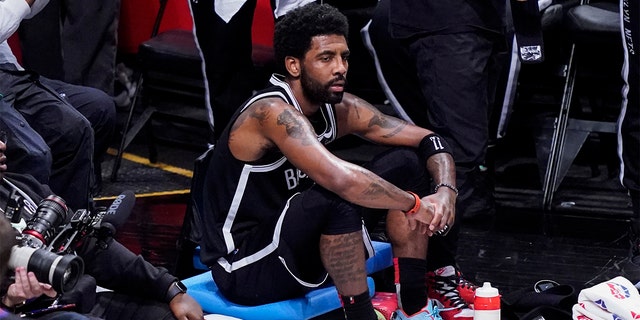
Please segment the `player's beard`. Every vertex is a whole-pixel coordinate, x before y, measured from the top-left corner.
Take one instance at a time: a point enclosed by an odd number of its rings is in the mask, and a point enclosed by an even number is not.
[[[305,70],[302,66],[301,73],[301,85],[304,93],[307,98],[312,101],[318,103],[325,103],[336,104],[342,101],[343,97],[343,92],[334,92],[329,89],[333,85],[334,81],[344,80],[344,77],[340,76],[340,77],[331,81],[324,85],[312,78],[308,76]]]

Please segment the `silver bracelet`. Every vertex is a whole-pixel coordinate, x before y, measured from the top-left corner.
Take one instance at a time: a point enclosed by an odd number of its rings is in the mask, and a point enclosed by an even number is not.
[[[455,186],[445,183],[439,183],[441,184],[437,184],[434,188],[434,193],[438,193],[437,192],[440,187],[445,187],[450,189],[455,192],[456,196],[458,196],[459,192],[457,188]]]

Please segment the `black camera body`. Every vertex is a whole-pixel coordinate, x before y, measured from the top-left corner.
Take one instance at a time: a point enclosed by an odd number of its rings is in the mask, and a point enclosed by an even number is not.
[[[84,209],[72,213],[67,207],[63,199],[55,195],[51,195],[41,201],[32,217],[21,231],[18,237],[19,243],[13,247],[8,264],[11,269],[21,266],[34,273],[40,282],[51,284],[57,292],[62,293],[73,289],[79,279],[84,273],[84,262],[74,251],[81,241],[94,232],[102,219],[105,212],[94,214]],[[22,209],[9,207],[23,201],[9,201],[5,213],[18,214]],[[14,221],[19,220],[14,217],[7,217]],[[71,219],[67,218],[72,214]]]

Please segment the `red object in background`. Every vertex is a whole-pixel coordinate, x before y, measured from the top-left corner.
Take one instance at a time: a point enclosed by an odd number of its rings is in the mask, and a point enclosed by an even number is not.
[[[22,64],[22,60],[21,49],[17,32],[10,37],[7,41],[13,53],[16,57],[19,63]]]
[[[121,53],[137,53],[139,45],[150,38],[160,4],[160,0],[126,0],[122,1],[118,37],[118,48]],[[173,29],[192,30],[192,18],[187,0],[168,0],[160,26],[159,32]],[[254,16],[254,21],[252,30],[253,40],[254,43],[268,46],[272,46],[273,30],[273,16],[269,0],[258,0]]]
[[[273,13],[270,4],[270,0],[258,0],[254,14],[252,29],[252,40],[254,44],[264,45],[265,46],[272,47],[273,43],[274,21]]]
[[[149,39],[157,16],[160,5],[160,0],[126,0],[121,2],[121,6],[120,19],[118,27],[118,48],[121,53],[137,53],[139,44]],[[192,21],[187,0],[167,0],[166,8],[160,25],[159,32],[171,29],[177,29],[192,30]]]
[[[160,4],[160,0],[126,0],[121,2],[121,10],[118,31],[118,50],[122,53],[137,53],[139,45],[150,38]],[[269,47],[272,45],[274,25],[273,16],[269,0],[258,0],[254,16],[252,31],[253,43]],[[160,27],[159,32],[172,29],[192,30],[192,20],[187,0],[168,0]],[[18,35],[16,31],[7,41],[20,64],[22,58]]]

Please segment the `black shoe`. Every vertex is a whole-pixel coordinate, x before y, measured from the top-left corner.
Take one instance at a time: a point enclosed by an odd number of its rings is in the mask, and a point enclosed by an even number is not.
[[[479,166],[469,173],[465,189],[458,198],[457,209],[462,210],[462,217],[466,224],[482,224],[491,223],[495,215],[495,198],[494,194],[495,184],[493,176],[489,169],[483,166]]]

